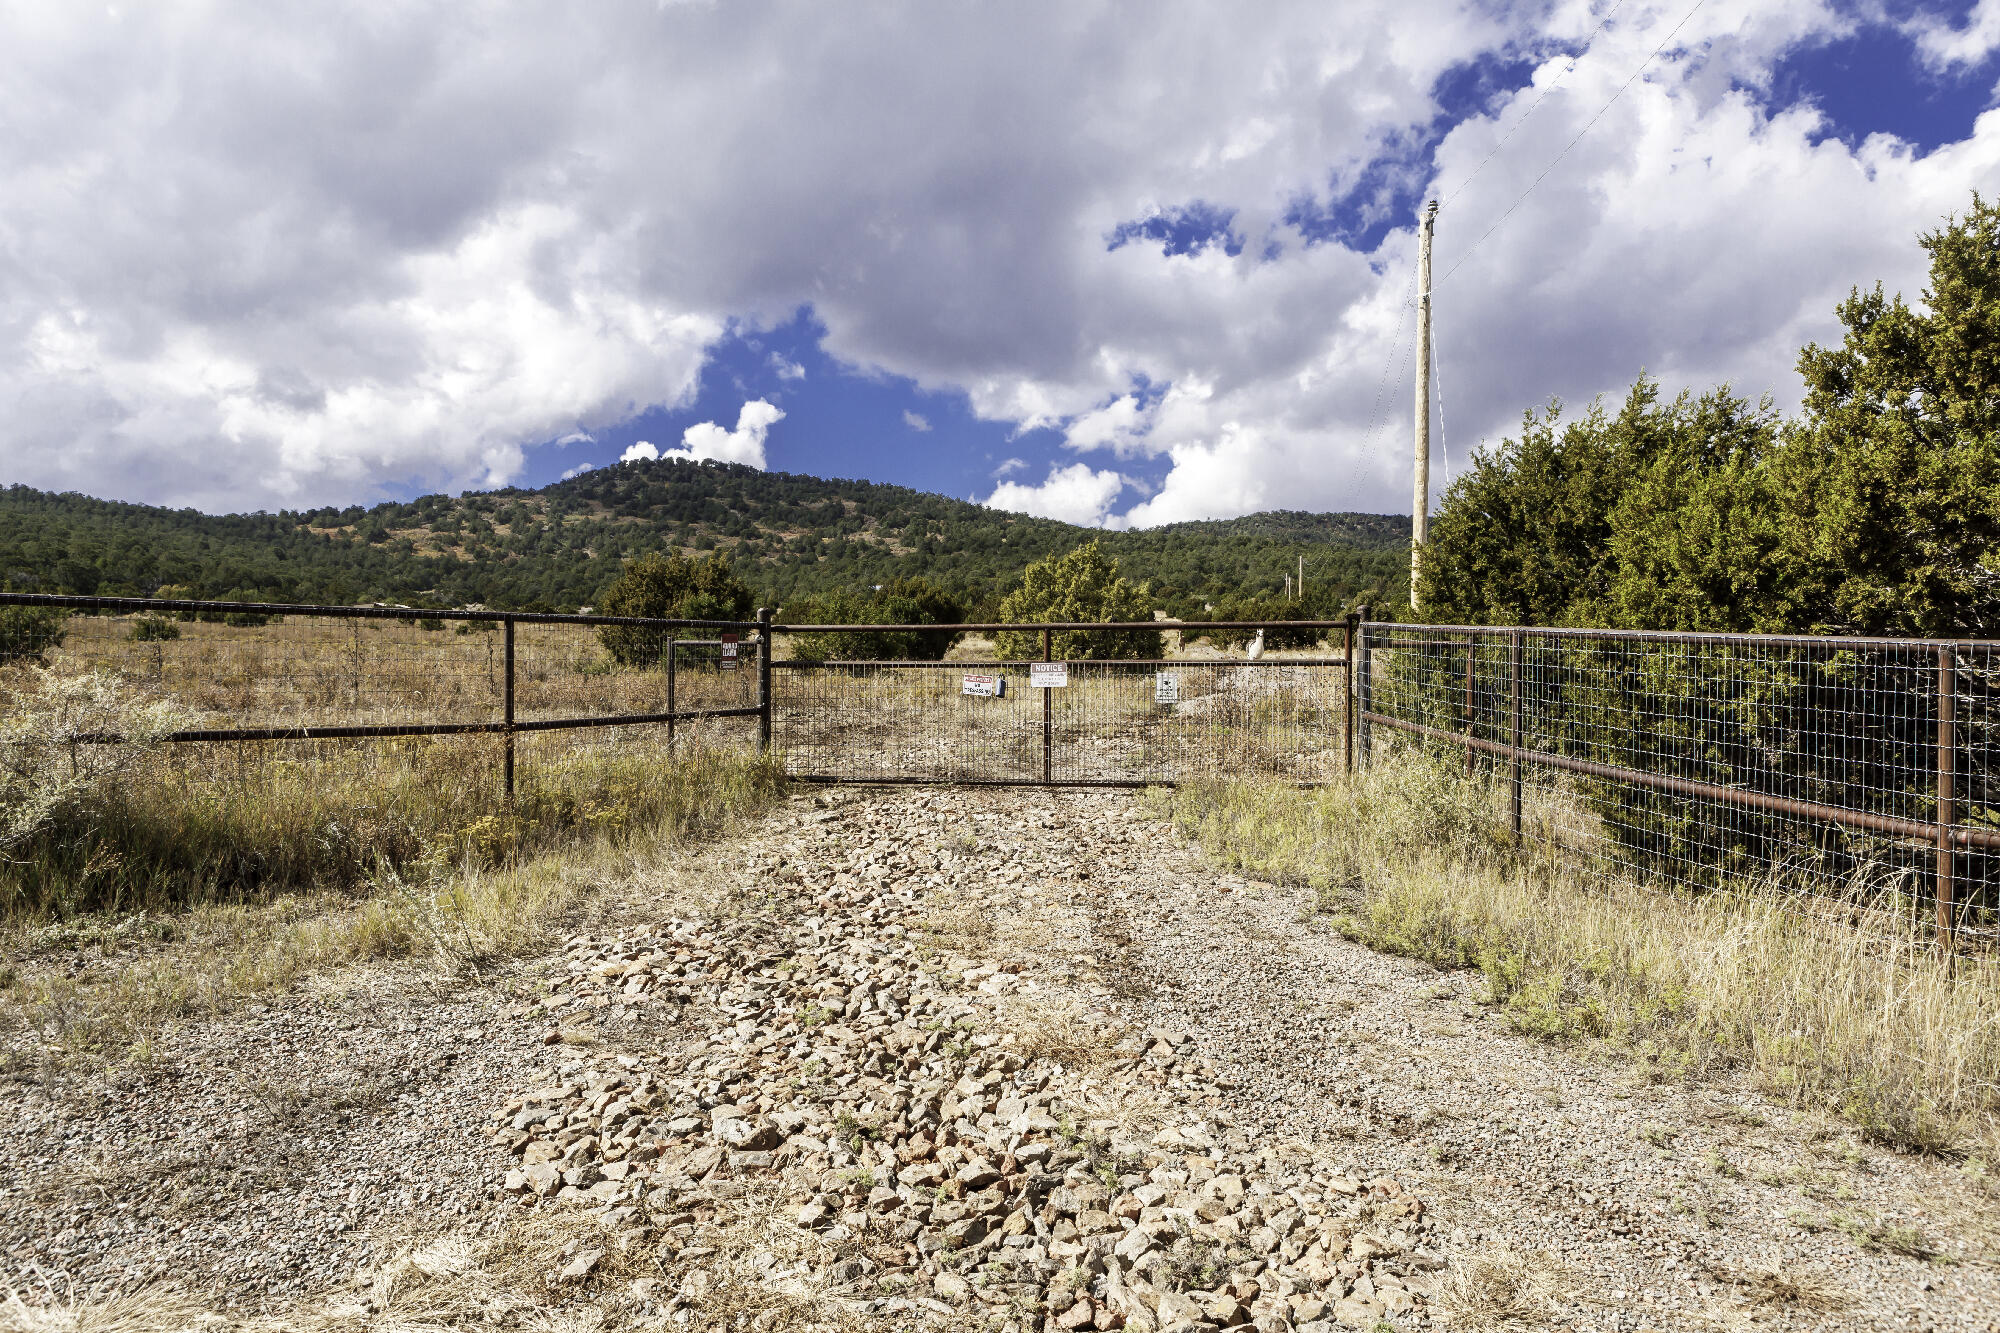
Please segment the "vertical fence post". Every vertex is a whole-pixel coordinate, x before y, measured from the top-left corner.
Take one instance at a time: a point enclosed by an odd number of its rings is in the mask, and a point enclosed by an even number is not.
[[[1475,729],[1475,664],[1479,636],[1468,634],[1466,638],[1466,651],[1464,675],[1464,701],[1463,710],[1466,741],[1465,748],[1465,770],[1468,777],[1473,776],[1476,770],[1475,748],[1472,743]]]
[[[1369,606],[1363,603],[1357,610],[1358,660],[1356,671],[1356,727],[1359,750],[1358,765],[1364,768],[1369,765],[1371,758],[1372,730],[1367,716],[1372,707],[1371,688],[1372,661],[1368,620]]]
[[[1052,690],[1045,687],[1042,691],[1042,746],[1043,750],[1042,779],[1044,784],[1052,784]],[[1045,626],[1042,631],[1042,661],[1047,662],[1052,661],[1052,631]]]
[[[1354,769],[1355,686],[1356,680],[1355,665],[1357,614],[1351,612],[1347,615],[1344,636],[1344,650],[1345,672],[1343,741],[1344,751],[1344,772],[1351,775]]]
[[[772,611],[767,607],[759,607],[755,615],[759,626],[758,651],[758,697],[759,719],[758,752],[760,756],[767,753],[771,745],[773,711],[772,707],[771,634]]]
[[[1941,947],[1951,947],[1955,924],[1955,875],[1953,839],[1953,825],[1956,821],[1955,796],[1955,660],[1953,647],[1946,645],[1938,649],[1936,770],[1937,802],[1936,905],[1938,939]]]
[[[678,650],[677,635],[668,633],[665,643],[666,694],[667,711],[669,715],[666,726],[668,751],[670,756],[674,754],[676,745],[677,681],[677,660]]]
[[[516,645],[515,622],[511,616],[503,620],[504,658],[504,791],[506,799],[511,802],[515,793],[515,709]]]
[[[1522,745],[1523,701],[1522,680],[1523,658],[1523,631],[1517,628],[1510,632],[1510,707],[1511,715],[1510,738],[1510,827],[1516,844],[1520,841],[1522,833]]]

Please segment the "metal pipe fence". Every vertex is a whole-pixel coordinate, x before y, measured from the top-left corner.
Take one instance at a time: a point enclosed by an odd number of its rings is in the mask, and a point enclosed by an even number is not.
[[[1304,784],[1336,780],[1346,768],[1346,658],[1268,659],[1081,659],[1048,664],[1061,670],[1037,672],[1021,660],[822,662],[780,659],[774,663],[773,722],[775,743],[793,777],[811,781],[1134,787],[1169,785],[1194,778],[1263,775]]]
[[[1544,843],[1623,877],[1703,892],[1770,883],[1833,913],[1886,907],[1931,926],[1943,938],[2000,939],[2000,805],[1996,805],[1995,697],[2000,691],[2000,644],[1990,642],[1606,631],[1363,622],[1357,644],[1357,697],[1363,758],[1401,741],[1462,756],[1468,772],[1486,773],[1505,788],[1506,818],[1515,837]]]
[[[0,644],[0,667],[26,660],[113,675],[142,697],[169,700],[190,724],[150,739],[179,748],[289,743],[296,757],[324,756],[329,744],[485,737],[493,748],[466,752],[467,761],[491,765],[504,797],[515,794],[517,759],[561,763],[578,748],[665,740],[671,748],[684,726],[697,725],[735,742],[740,724],[768,716],[759,621],[722,622],[373,606],[357,607],[0,594],[0,607],[72,614],[53,638],[17,626]],[[114,744],[123,737],[108,733],[79,739]]]

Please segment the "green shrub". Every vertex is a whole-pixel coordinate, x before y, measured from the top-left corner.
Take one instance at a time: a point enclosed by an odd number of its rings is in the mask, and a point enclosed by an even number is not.
[[[172,641],[181,637],[180,625],[162,615],[144,614],[136,619],[130,629],[130,638],[136,642]]]
[[[847,588],[801,600],[796,606],[786,608],[786,620],[802,624],[950,625],[964,620],[964,605],[959,599],[918,577],[884,584],[867,597]],[[800,635],[792,646],[792,655],[801,660],[941,660],[957,637],[957,631],[886,630]]]
[[[1149,584],[1132,585],[1120,575],[1117,561],[1105,557],[1098,542],[1092,541],[1063,554],[1029,564],[1020,584],[1001,601],[1000,620],[1011,622],[1108,622],[1145,620],[1151,617]],[[1052,651],[1056,660],[1157,658],[1162,652],[1159,632],[1141,629],[1117,631],[1064,631],[1053,634]],[[1035,631],[1002,631],[997,640],[999,657],[1011,660],[1037,660],[1043,655],[1042,635]]]
[[[599,614],[624,617],[726,621],[746,621],[753,610],[754,594],[732,571],[726,556],[718,555],[694,561],[678,553],[668,556],[650,552],[627,565],[624,573],[605,590],[598,603]],[[659,630],[634,626],[603,626],[598,630],[601,642],[617,661],[626,665],[651,665],[661,660],[666,638]]]
[[[37,663],[44,661],[48,652],[60,646],[66,637],[68,613],[62,609],[21,605],[0,606],[0,663],[19,660]]]

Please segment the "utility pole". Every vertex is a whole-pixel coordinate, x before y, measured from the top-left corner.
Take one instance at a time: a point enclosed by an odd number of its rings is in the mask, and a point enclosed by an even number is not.
[[[1413,501],[1410,605],[1413,612],[1418,606],[1418,584],[1421,550],[1427,538],[1430,432],[1431,311],[1431,257],[1433,230],[1438,204],[1433,200],[1428,204],[1420,226],[1418,272],[1418,340],[1416,352]]]
[[[1303,574],[1303,557],[1302,552],[1298,557],[1298,573],[1297,594],[1298,600],[1303,603],[1305,595],[1305,582]]]

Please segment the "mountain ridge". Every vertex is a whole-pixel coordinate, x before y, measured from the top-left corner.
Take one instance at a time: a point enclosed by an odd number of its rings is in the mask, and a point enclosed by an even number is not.
[[[536,489],[510,488],[364,506],[218,515],[11,486],[0,491],[0,589],[106,595],[189,595],[238,599],[571,608],[592,602],[629,559],[653,550],[728,553],[739,574],[771,605],[829,589],[921,575],[956,592],[975,608],[991,604],[1030,561],[1098,539],[1133,581],[1149,581],[1163,609],[1192,612],[1210,601],[1279,596],[1302,556],[1316,603],[1393,585],[1407,561],[1407,517],[1277,510],[1230,519],[1193,520],[1140,531],[1112,532],[1004,511],[888,483],[831,479],[724,464],[664,460],[613,465]]]

